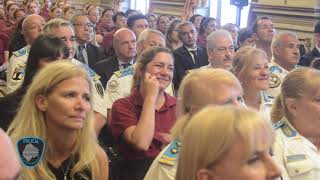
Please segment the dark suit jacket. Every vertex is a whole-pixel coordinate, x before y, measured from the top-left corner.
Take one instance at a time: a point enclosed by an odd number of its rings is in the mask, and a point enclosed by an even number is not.
[[[95,64],[93,68],[94,71],[101,76],[101,78],[100,80],[104,88],[105,88],[108,81],[110,79],[114,72],[118,71],[119,69],[119,63],[117,57],[118,56],[112,56],[105,60],[100,61]]]
[[[313,59],[320,57],[320,53],[319,52],[316,48],[315,46],[313,49],[313,50],[306,54],[302,56],[299,62],[299,65],[304,66],[310,66],[310,62],[311,63]]]
[[[183,46],[173,51],[173,53],[175,60],[175,68],[173,81],[175,90],[178,90],[180,83],[185,75],[187,70],[198,68],[203,66],[208,65],[208,57],[206,52],[205,49],[201,48],[202,47],[197,46],[197,52],[198,62],[196,63],[193,62],[193,59],[186,47]]]
[[[105,59],[106,58],[104,52],[105,51],[101,48],[90,43],[88,43],[86,44],[86,48],[88,59],[88,64],[89,62],[88,66],[91,68],[93,68],[96,63],[100,61]],[[77,54],[75,58],[78,59]]]

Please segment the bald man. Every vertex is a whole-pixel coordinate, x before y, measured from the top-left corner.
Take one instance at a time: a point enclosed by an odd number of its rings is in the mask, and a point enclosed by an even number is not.
[[[105,60],[96,63],[93,69],[101,76],[101,83],[102,83],[105,88],[106,84],[113,74],[114,72],[125,68],[132,65],[134,63],[134,59],[136,55],[136,37],[133,31],[127,28],[122,28],[115,33],[113,39],[113,47],[115,51],[116,56],[113,56]]]
[[[36,38],[42,33],[44,25],[45,25],[45,21],[41,16],[34,14],[27,16],[24,20],[22,24],[22,33],[27,43],[27,46],[26,46],[21,49],[17,51],[13,52],[13,54],[10,58],[9,64],[7,72],[7,93],[13,92],[15,90],[20,86],[24,77],[24,71],[31,45]]]
[[[21,170],[20,164],[17,158],[16,151],[15,153],[14,147],[11,141],[4,131],[1,128],[0,131],[0,179],[3,180],[13,180],[18,179],[18,178],[20,174],[20,168]]]

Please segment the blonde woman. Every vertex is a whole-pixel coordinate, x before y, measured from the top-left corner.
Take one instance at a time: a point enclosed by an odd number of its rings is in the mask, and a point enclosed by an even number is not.
[[[179,118],[171,131],[175,140],[170,143],[157,157],[152,164],[144,180],[174,180],[179,157],[180,136],[184,134],[184,129],[192,115],[208,104],[218,104],[216,105],[232,104],[236,106],[240,106],[242,99],[242,89],[240,84],[236,77],[233,74],[226,70],[220,69],[213,69],[209,68],[207,69],[195,70],[186,75],[181,84],[178,95],[178,116]]]
[[[289,73],[282,82],[280,95],[276,98],[272,112],[272,121],[275,122],[276,135],[276,139],[273,150],[275,159],[281,166],[283,170],[283,180],[318,180],[320,177],[320,156],[319,152],[320,146],[320,84],[320,71],[312,68],[298,68]]]
[[[93,116],[90,83],[90,78],[84,70],[77,66],[66,61],[57,61],[51,63],[42,69],[34,78],[22,102],[20,109],[11,125],[9,127],[8,132],[14,144],[25,136],[35,136],[41,138],[46,142],[46,146],[42,160],[38,165],[32,168],[23,167],[21,175],[21,179],[45,179],[49,180],[54,179],[92,179],[103,180],[108,179],[108,158],[102,149],[97,143],[93,126],[94,121]]]
[[[270,113],[272,105],[272,97],[267,95],[265,91],[269,88],[269,75],[270,73],[268,67],[268,61],[265,52],[259,49],[251,47],[243,47],[237,51],[234,57],[232,66],[232,70],[239,80],[241,84],[244,91],[243,99],[245,104],[250,107],[255,109],[260,112],[266,119],[270,119]]]
[[[265,120],[254,110],[241,107],[230,107],[208,106],[192,117],[186,128],[182,137],[182,142],[176,180],[206,180],[210,179],[217,180],[272,180],[280,178],[281,171],[278,165],[276,165],[271,156],[269,151],[274,140],[274,135],[270,122]]]

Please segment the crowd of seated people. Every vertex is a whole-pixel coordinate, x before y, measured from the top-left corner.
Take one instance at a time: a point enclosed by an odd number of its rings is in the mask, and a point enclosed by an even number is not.
[[[179,17],[162,14],[144,13],[131,9],[123,12],[86,3],[80,7],[67,0],[52,2],[48,0],[28,0],[21,3],[11,0],[4,0],[3,5],[4,13],[0,15],[0,173],[0,179],[72,179],[147,180],[206,180],[210,179],[233,180],[261,179],[316,180],[320,179],[320,125],[319,121],[320,105],[320,21],[315,23],[314,30],[315,48],[304,54],[296,31],[277,31],[270,17],[259,17],[247,27],[241,29],[233,23],[221,24],[214,18],[195,14],[185,21]],[[26,167],[17,145],[25,136],[43,139],[46,145],[38,163],[31,167]]]

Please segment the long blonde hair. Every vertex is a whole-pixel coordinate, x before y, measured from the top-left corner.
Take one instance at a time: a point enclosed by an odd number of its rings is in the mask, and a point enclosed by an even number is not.
[[[180,86],[177,99],[178,99],[178,116],[179,118],[171,130],[171,134],[176,137],[183,133],[183,130],[191,116],[203,107],[209,104],[213,104],[218,96],[219,98],[219,93],[217,93],[222,85],[227,85],[231,87],[235,86],[241,88],[241,86],[237,78],[230,72],[226,70],[222,69],[217,69],[210,68],[204,69],[195,70],[186,75],[183,79]]]
[[[272,122],[276,122],[281,120],[282,117],[286,117],[290,120],[291,115],[286,106],[285,102],[287,98],[290,98],[297,99],[305,95],[311,95],[315,94],[319,91],[320,87],[320,72],[319,70],[307,67],[300,67],[290,72],[284,79],[281,85],[281,92],[276,98],[273,104],[271,112],[271,118]]]
[[[75,77],[80,76],[84,78],[91,84],[90,78],[84,70],[77,66],[66,60],[61,60],[51,63],[44,68],[34,77],[33,81],[24,97],[20,108],[16,116],[10,126],[8,132],[14,144],[20,139],[26,136],[33,136],[40,137],[48,143],[45,117],[44,113],[37,108],[35,104],[35,98],[39,95],[49,96],[53,89],[60,83],[65,80]],[[99,163],[97,157],[98,144],[97,143],[94,131],[93,122],[93,111],[91,110],[85,119],[83,128],[78,131],[74,149],[72,153],[78,157],[77,161],[71,170],[70,176],[74,178],[76,173],[82,176],[86,179],[90,179],[85,176],[87,175],[80,173],[87,169],[91,172],[92,179],[98,179],[98,175],[100,174]],[[54,151],[53,147],[47,144],[42,161],[35,168],[23,168],[21,179],[55,179],[54,175],[48,167],[48,154],[52,151]],[[89,99],[92,106],[92,98]]]
[[[255,151],[266,145],[270,145],[271,146],[274,140],[274,134],[272,130],[271,123],[260,116],[259,113],[251,109],[243,107],[225,106],[208,106],[200,111],[192,117],[189,123],[185,129],[179,155],[179,161],[176,176],[176,180],[195,180],[197,172],[199,169],[211,167],[223,160],[224,155],[230,150],[234,142],[239,138],[244,141],[245,151],[245,156],[248,156]]]

